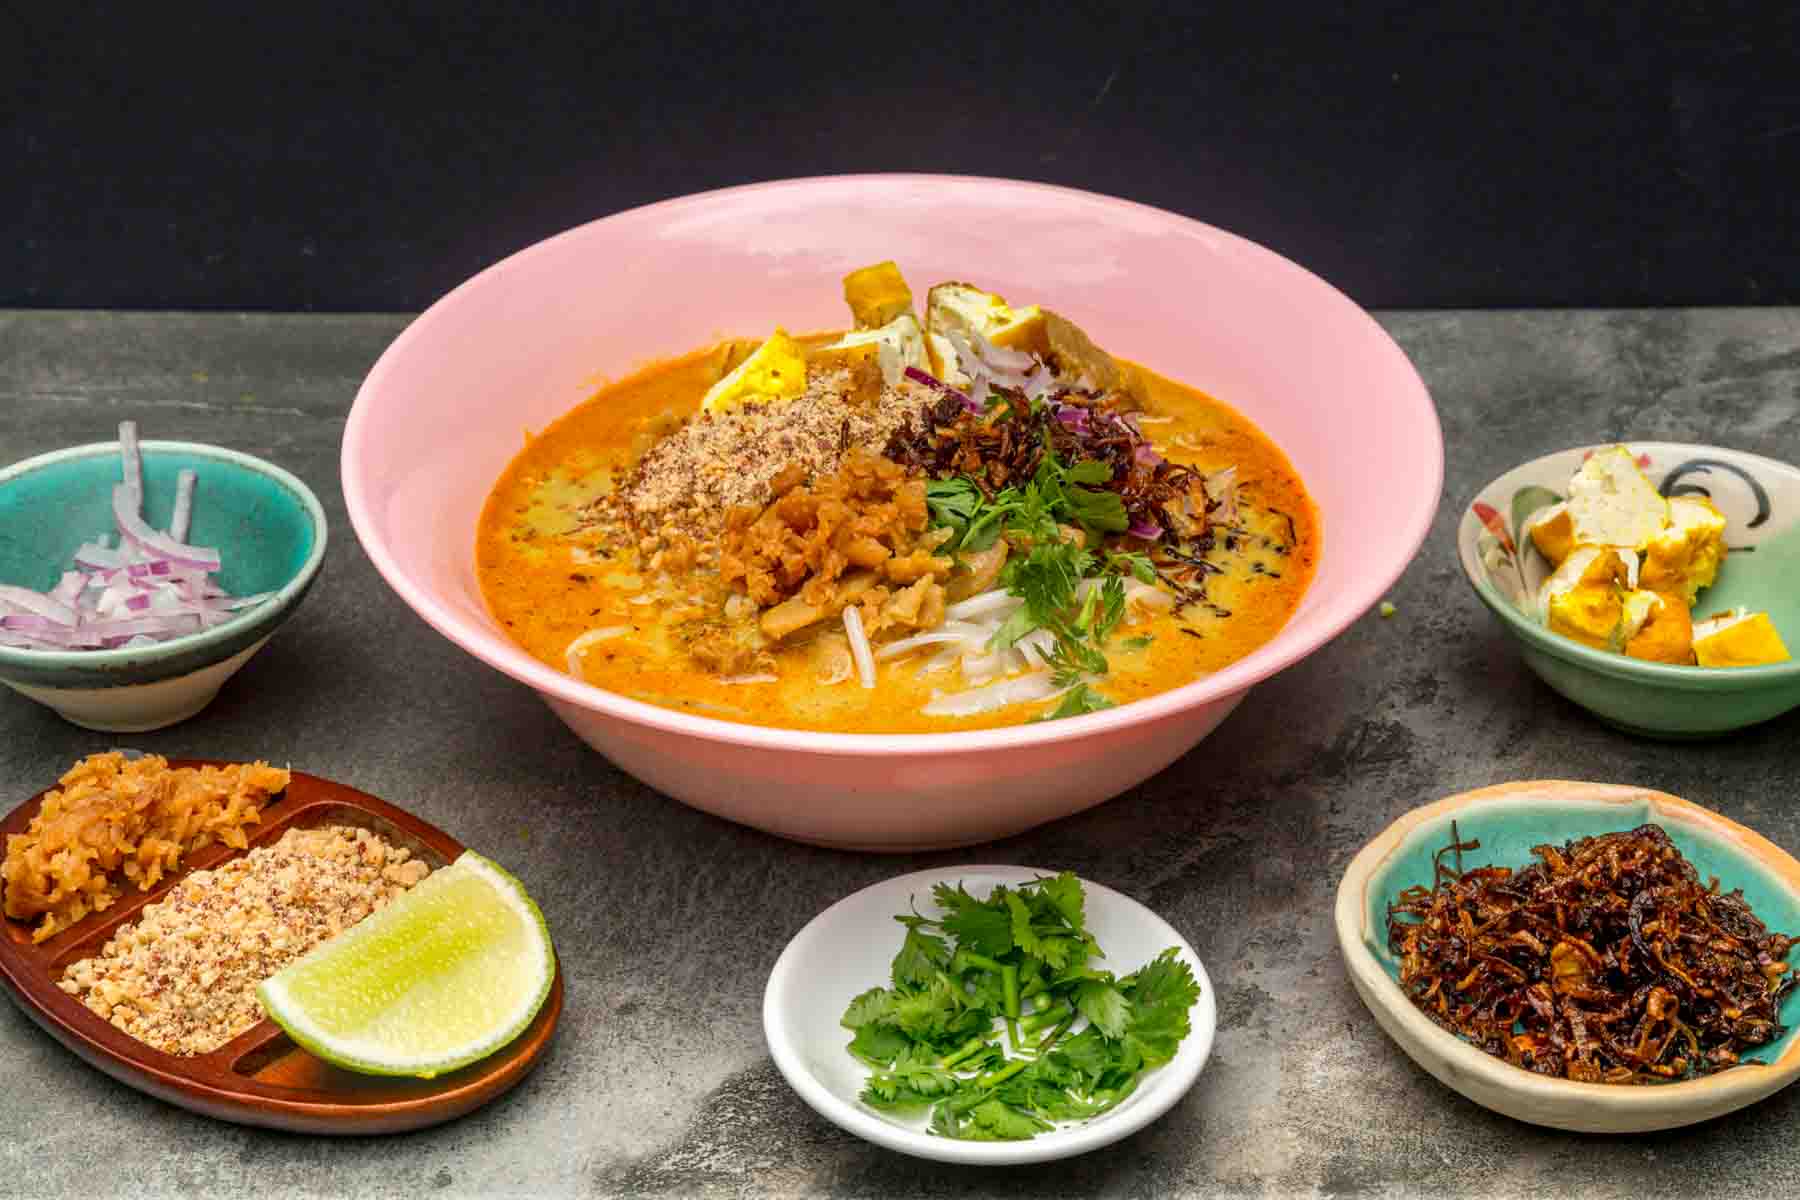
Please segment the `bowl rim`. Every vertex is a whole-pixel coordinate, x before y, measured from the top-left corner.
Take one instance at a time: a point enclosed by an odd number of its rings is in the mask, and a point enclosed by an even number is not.
[[[1108,734],[1163,719],[1242,692],[1325,646],[1377,603],[1416,558],[1441,506],[1444,465],[1442,426],[1430,393],[1409,357],[1369,313],[1326,280],[1261,244],[1178,213],[1094,192],[1043,183],[982,176],[892,172],[799,177],[699,192],[624,210],[563,231],[513,253],[458,284],[407,326],[382,354],[361,384],[347,420],[340,456],[340,474],[352,528],[380,575],[411,609],[459,648],[553,701],[661,731],[744,747],[855,756],[944,755],[1030,747]],[[1032,724],[936,733],[844,733],[761,726],[677,711],[627,697],[578,680],[543,663],[494,632],[467,621],[403,571],[382,536],[358,461],[364,456],[369,413],[400,355],[466,293],[486,285],[524,259],[555,253],[562,244],[600,228],[669,217],[698,206],[729,203],[733,198],[779,191],[852,186],[886,187],[918,184],[1030,192],[1196,228],[1279,271],[1296,273],[1333,302],[1346,306],[1398,362],[1406,385],[1404,400],[1431,432],[1429,460],[1409,478],[1420,499],[1396,542],[1407,550],[1385,569],[1358,575],[1312,637],[1283,641],[1292,630],[1292,618],[1269,641],[1227,667],[1182,686],[1100,712]]]
[[[1779,1058],[1757,1069],[1730,1069],[1698,1079],[1640,1087],[1579,1082],[1538,1075],[1497,1059],[1432,1023],[1413,1005],[1364,942],[1368,890],[1378,872],[1416,829],[1474,808],[1520,803],[1531,797],[1552,804],[1649,802],[1661,821],[1708,829],[1769,870],[1800,904],[1800,862],[1767,838],[1719,813],[1669,793],[1640,786],[1569,780],[1545,779],[1508,782],[1452,795],[1406,812],[1362,848],[1346,868],[1335,897],[1334,925],[1346,968],[1377,1024],[1385,1027],[1384,1015],[1402,1027],[1410,1040],[1429,1044],[1456,1074],[1477,1077],[1492,1090],[1530,1101],[1553,1103],[1576,1101],[1632,1118],[1661,1119],[1672,1109],[1696,1108],[1707,1114],[1721,1113],[1759,1099],[1800,1077],[1800,1037]],[[1390,1033],[1403,1052],[1414,1057],[1406,1041]],[[1666,1127],[1666,1123],[1643,1125],[1645,1129]]]
[[[1507,478],[1563,456],[1613,445],[1727,454],[1756,462],[1800,483],[1800,467],[1764,455],[1715,444],[1624,439],[1620,441],[1568,447],[1521,462],[1474,490],[1460,509],[1457,532],[1457,560],[1478,598],[1516,635],[1546,654],[1615,678],[1647,682],[1688,691],[1753,690],[1800,681],[1800,659],[1751,667],[1723,668],[1653,662],[1593,648],[1553,633],[1530,619],[1487,581],[1474,549],[1483,528],[1472,507],[1481,497]]]
[[[985,876],[997,882],[1018,882],[1058,873],[1052,870],[1010,865],[980,863],[927,869],[879,880],[840,898],[812,918],[789,940],[772,968],[765,987],[762,1012],[765,1041],[780,1073],[810,1107],[840,1128],[887,1149],[932,1160],[973,1165],[1009,1165],[1048,1161],[1085,1153],[1122,1139],[1159,1119],[1191,1089],[1208,1061],[1217,1031],[1217,1007],[1213,984],[1198,954],[1177,928],[1135,898],[1079,875],[1091,905],[1096,897],[1169,939],[1193,971],[1201,993],[1190,1012],[1190,1032],[1171,1061],[1149,1075],[1136,1094],[1142,1101],[1079,1124],[1066,1125],[1021,1142],[976,1142],[937,1137],[902,1127],[845,1101],[820,1083],[807,1067],[805,1054],[783,1029],[790,988],[807,985],[796,977],[806,942],[823,936],[843,919],[843,911],[856,899],[880,889],[928,891],[932,884]]]
[[[323,563],[328,541],[328,526],[323,507],[311,489],[295,475],[270,462],[245,453],[212,444],[178,440],[157,439],[140,441],[140,453],[175,452],[214,459],[276,480],[299,498],[314,532],[312,551],[297,571],[262,604],[246,610],[217,625],[146,646],[90,650],[38,650],[0,646],[0,666],[13,665],[38,669],[100,669],[152,662],[229,640],[255,620],[288,610],[296,596],[305,590]],[[60,462],[120,454],[120,443],[115,440],[62,448],[24,459],[0,470],[0,485]]]

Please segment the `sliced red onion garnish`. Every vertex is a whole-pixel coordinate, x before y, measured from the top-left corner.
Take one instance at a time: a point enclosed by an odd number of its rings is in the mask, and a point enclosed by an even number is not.
[[[1083,434],[1089,432],[1090,424],[1090,414],[1088,409],[1075,405],[1064,405],[1056,408],[1054,414],[1059,422],[1069,428]]]
[[[136,510],[135,497],[124,484],[114,488],[113,512],[123,536],[149,554],[160,556],[179,566],[192,567],[210,571],[217,571],[221,564],[217,551],[210,548],[190,547],[155,530],[143,521]]]
[[[184,543],[187,539],[197,478],[196,473],[191,469],[183,468],[178,472],[177,491],[168,533],[173,542]]]
[[[66,606],[74,604],[77,598],[87,583],[87,577],[79,571],[70,571],[64,573],[59,582],[48,594],[50,598]]]
[[[141,458],[136,421],[122,421],[119,428],[123,484],[137,498],[140,505],[143,492]]]
[[[226,622],[239,612],[265,602],[275,593],[231,597],[210,576],[221,567],[217,550],[186,545],[197,478],[192,470],[179,471],[175,506],[168,534],[160,533],[142,521],[143,476],[135,423],[123,422],[120,429],[122,482],[113,489],[113,511],[122,539],[116,550],[107,535],[82,544],[73,555],[74,570],[66,572],[48,594],[0,584],[0,646],[47,650],[85,650],[149,645]]]
[[[74,608],[45,594],[14,586],[0,585],[0,602],[34,615],[46,618],[64,627],[74,627],[78,622],[78,615]]]
[[[114,550],[103,544],[95,543],[85,543],[74,553],[73,564],[78,570],[87,571],[107,570],[124,566],[126,561],[121,551]]]
[[[1138,444],[1134,449],[1134,461],[1141,465],[1153,467],[1162,465],[1165,460],[1154,448],[1150,442],[1145,441]]]
[[[1127,531],[1131,536],[1148,541],[1155,541],[1162,536],[1163,530],[1160,525],[1147,519],[1142,519],[1128,527]]]
[[[969,395],[945,383],[921,369],[909,366],[904,371],[905,378],[929,387],[943,394],[955,397],[968,411],[977,415],[982,412],[981,406],[972,401]]]

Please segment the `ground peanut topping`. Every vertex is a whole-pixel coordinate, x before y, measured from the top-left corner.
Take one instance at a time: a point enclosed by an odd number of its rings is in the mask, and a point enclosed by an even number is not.
[[[379,909],[427,875],[428,865],[363,828],[290,829],[272,846],[260,847],[211,871],[198,871],[178,883],[162,900],[143,909],[135,923],[119,928],[97,956],[72,964],[57,985],[121,1030],[156,1049],[182,1056],[211,1052],[255,1025],[264,1014],[254,992],[258,984],[321,943]]]
[[[17,920],[43,916],[32,940],[41,941],[93,911],[104,911],[122,894],[124,881],[147,890],[178,865],[181,856],[217,841],[240,849],[248,844],[244,828],[257,823],[268,799],[288,786],[290,772],[261,762],[220,767],[172,768],[163,757],[148,755],[131,761],[117,751],[87,757],[62,776],[59,789],[49,792],[25,833],[9,836],[0,875],[5,885],[4,914]]]
[[[771,481],[785,468],[797,464],[806,476],[835,472],[844,453],[853,446],[877,448],[918,409],[922,395],[914,385],[882,386],[878,371],[872,379],[861,378],[853,368],[814,373],[804,394],[788,402],[750,406],[723,413],[700,413],[653,446],[614,496],[602,502],[617,517],[643,535],[661,532],[666,525],[705,542],[716,533],[726,510],[735,505],[764,505],[771,499]]]

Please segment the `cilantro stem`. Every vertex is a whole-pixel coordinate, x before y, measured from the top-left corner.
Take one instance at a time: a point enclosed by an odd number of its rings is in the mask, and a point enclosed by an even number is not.
[[[958,955],[964,964],[975,966],[987,971],[997,974],[1002,974],[1006,968],[993,958],[965,949],[958,949]]]
[[[951,1055],[947,1056],[940,1060],[939,1066],[943,1068],[951,1067],[976,1053],[987,1046],[987,1041],[985,1035],[976,1035]]]
[[[992,1088],[1016,1075],[1030,1065],[1030,1059],[1015,1059],[1008,1062],[1007,1065],[977,1079],[975,1086],[984,1091]]]
[[[1056,1005],[1048,1009],[1039,1010],[1020,1022],[1021,1029],[1028,1035],[1055,1024],[1067,1017],[1072,1017],[1075,1010],[1065,1001],[1059,1001]]]
[[[1041,1056],[1049,1051],[1057,1040],[1066,1033],[1073,1023],[1075,1014],[1071,1012],[1057,1026],[1054,1030],[1036,1044],[1035,1049],[1036,1053]]]
[[[1017,964],[1002,964],[1000,969],[1003,997],[1003,1009],[1010,1046],[1015,1053],[1020,1051],[1018,1024],[1020,1013],[1019,971]]]

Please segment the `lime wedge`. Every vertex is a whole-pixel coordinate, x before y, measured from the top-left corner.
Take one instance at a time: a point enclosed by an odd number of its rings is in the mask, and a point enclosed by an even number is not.
[[[327,1062],[361,1073],[431,1077],[481,1059],[506,1045],[525,1029],[546,999],[556,971],[554,951],[540,910],[513,876],[474,852],[464,852],[453,864],[432,874],[387,906],[321,945],[258,986],[258,995],[266,1011],[296,1042]]]

